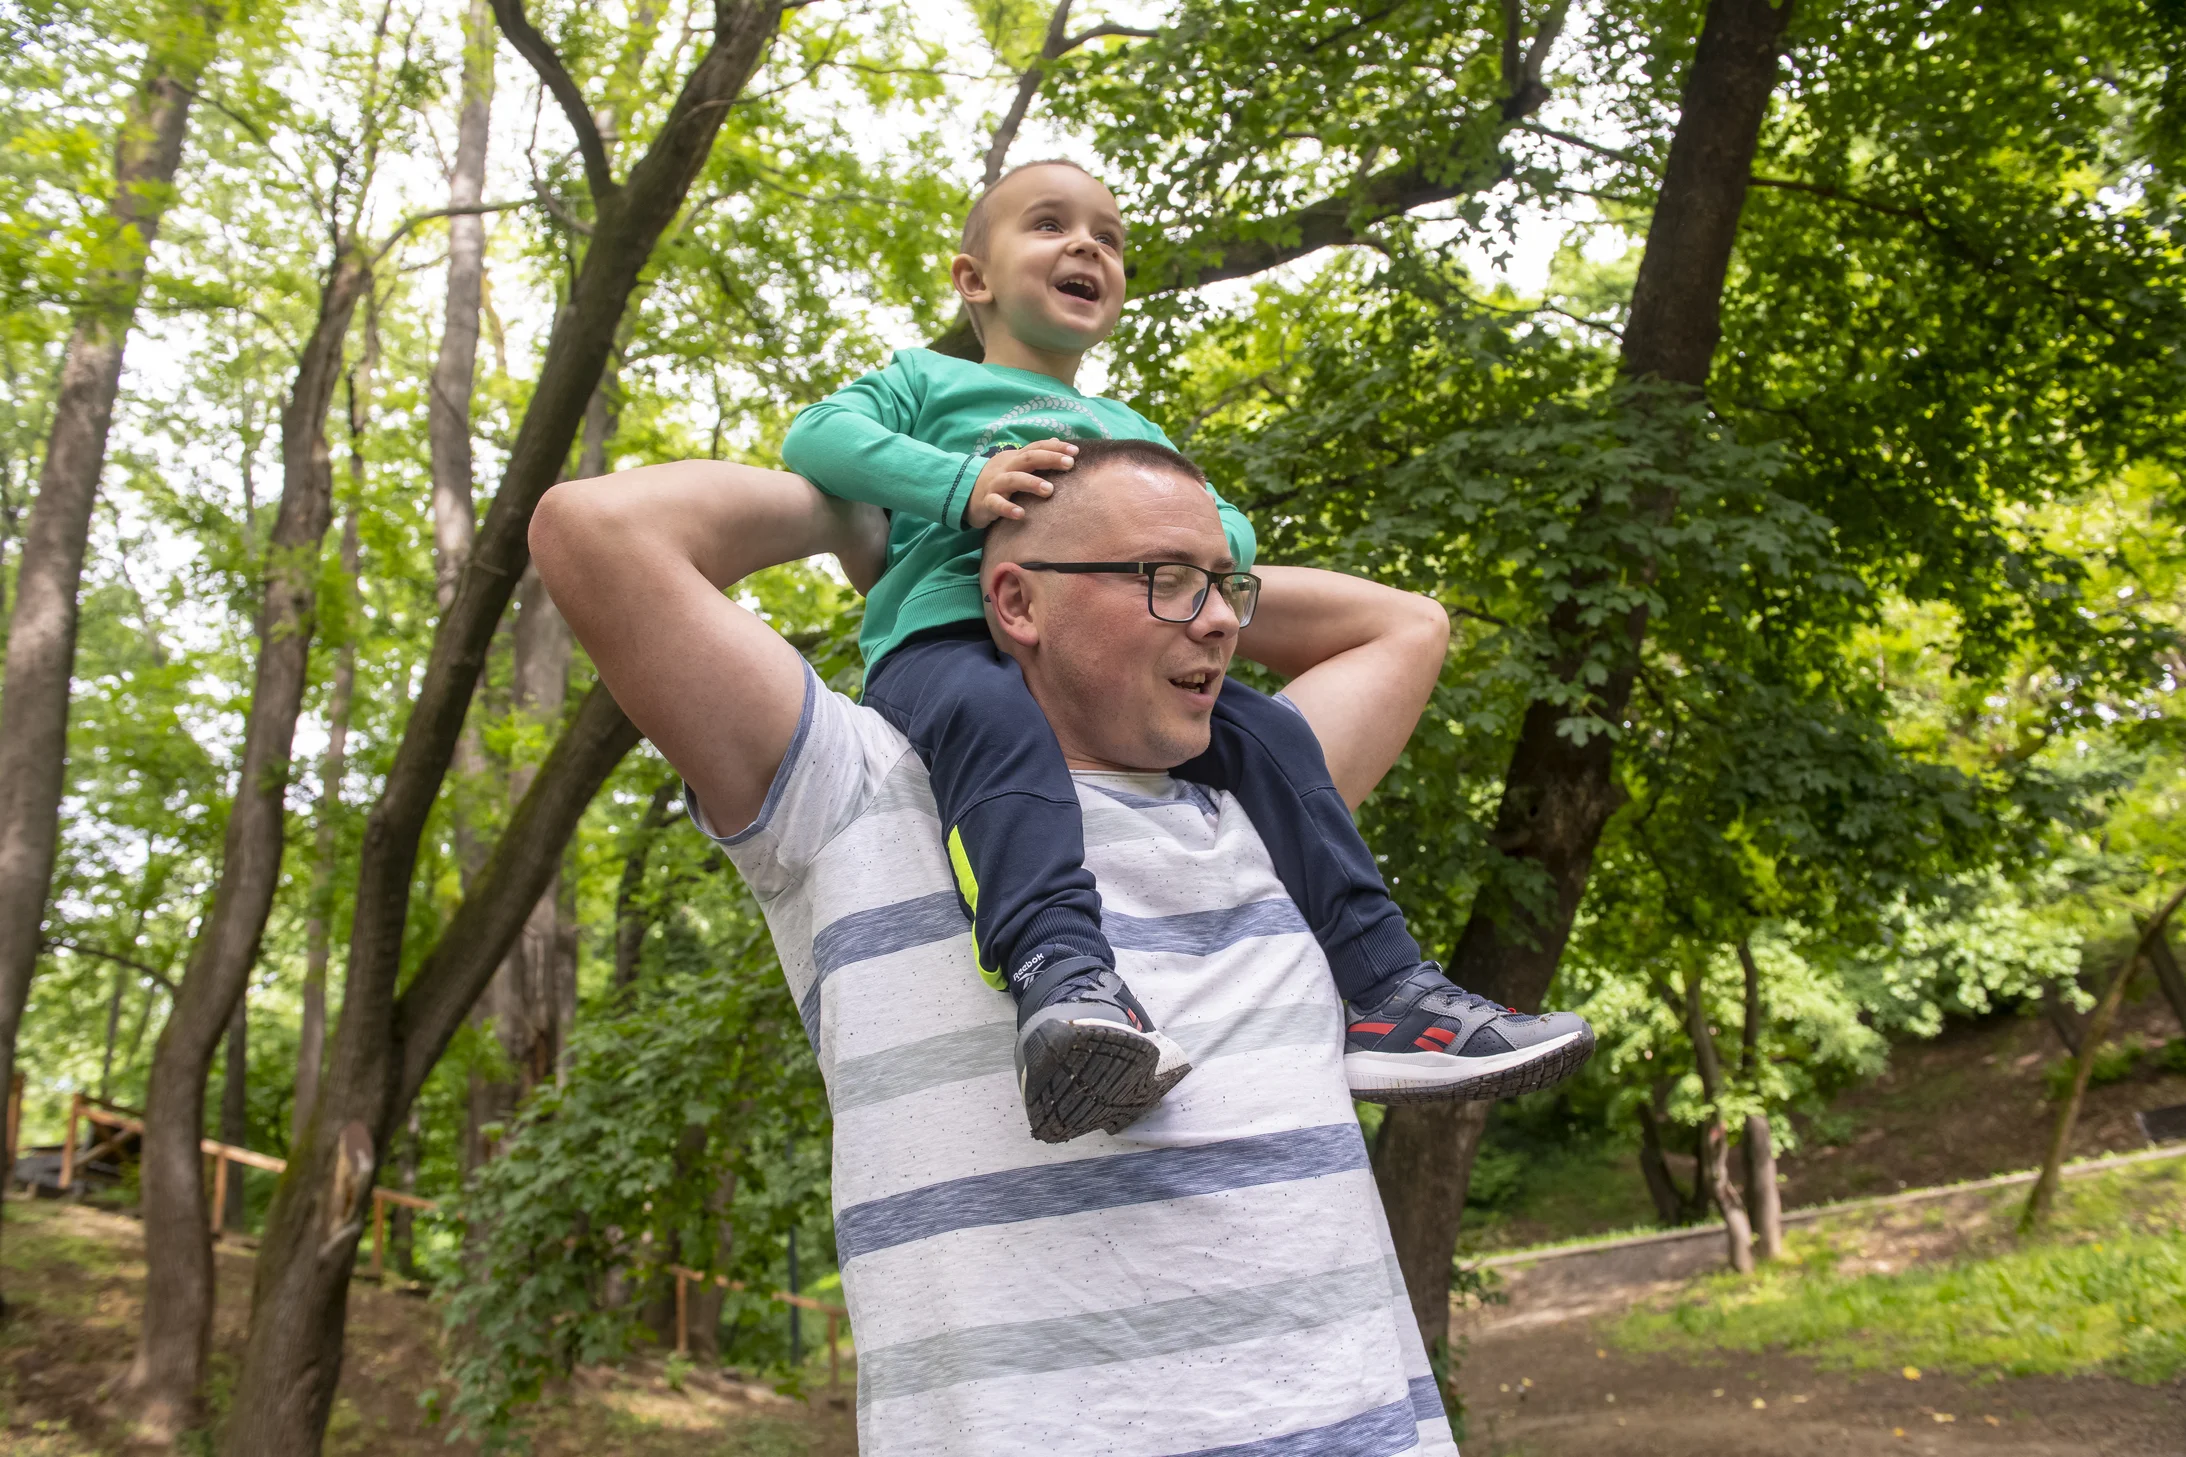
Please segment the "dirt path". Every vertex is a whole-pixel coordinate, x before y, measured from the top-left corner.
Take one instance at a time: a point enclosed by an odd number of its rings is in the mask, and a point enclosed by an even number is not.
[[[1801,1356],[1736,1352],[1692,1357],[1620,1349],[1610,1333],[1623,1313],[1721,1265],[1720,1233],[1697,1239],[1660,1241],[1574,1255],[1505,1270],[1510,1304],[1461,1312],[1458,1325],[1471,1342],[1457,1379],[1471,1412],[1466,1457],[1842,1457],[1879,1452],[2008,1454],[2017,1457],[2186,1457],[2186,1380],[2150,1388],[2107,1377],[1971,1379],[1943,1374],[1831,1370]],[[1859,1245],[1838,1266],[1847,1273],[1890,1270],[1957,1255],[2016,1195],[1973,1192],[1931,1202],[1872,1210],[1860,1216]]]
[[[1460,1377],[1471,1411],[1466,1457],[1843,1457],[1894,1450],[1951,1457],[1964,1453],[2033,1457],[2175,1457],[2186,1452],[2186,1386],[2142,1387],[2104,1377],[2011,1379],[1984,1383],[1926,1373],[1915,1383],[1898,1374],[1831,1372],[1792,1356],[1738,1354],[1702,1361],[1619,1352],[1601,1332],[1602,1317],[1477,1332]]]

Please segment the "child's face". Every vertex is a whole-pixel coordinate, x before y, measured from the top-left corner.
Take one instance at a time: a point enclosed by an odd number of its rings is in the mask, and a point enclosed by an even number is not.
[[[1107,336],[1116,325],[1125,296],[1123,261],[1124,231],[1117,204],[1105,185],[1070,166],[1035,166],[1012,175],[988,199],[990,226],[985,259],[957,255],[952,274],[965,299],[979,307],[990,346],[998,329],[1035,350],[1079,355]]]

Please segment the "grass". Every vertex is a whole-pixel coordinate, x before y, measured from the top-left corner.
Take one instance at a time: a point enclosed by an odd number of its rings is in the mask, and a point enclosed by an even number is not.
[[[2186,1371],[2186,1165],[2167,1163],[2117,1170],[2070,1184],[2051,1232],[2021,1243],[2007,1233],[2025,1191],[2007,1189],[1949,1231],[1962,1252],[1950,1261],[1893,1272],[1840,1272],[1874,1236],[1851,1218],[1794,1237],[1791,1261],[1749,1279],[1721,1275],[1697,1282],[1668,1307],[1634,1311],[1620,1323],[1616,1339],[1628,1348],[1704,1352],[1777,1350],[1812,1356],[1826,1365],[1854,1369],[1924,1367],[1992,1377],[2103,1372],[2146,1384],[2166,1381]],[[1939,1209],[1917,1221],[1933,1234]]]

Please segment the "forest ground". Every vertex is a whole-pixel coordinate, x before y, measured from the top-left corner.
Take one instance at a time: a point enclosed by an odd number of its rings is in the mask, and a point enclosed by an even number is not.
[[[2051,1234],[2029,1244],[2013,1232],[2025,1185],[1829,1214],[1789,1230],[1791,1271],[1758,1281],[1723,1277],[1721,1233],[1499,1266],[1507,1303],[1462,1310],[1457,1319],[1467,1339],[1456,1382],[1470,1406],[1467,1457],[1728,1457],[1762,1451],[1792,1457],[1844,1457],[1881,1451],[2026,1457],[2179,1457],[2186,1447],[2186,1375],[2177,1374],[2178,1329],[2140,1349],[2168,1349],[2152,1383],[2124,1380],[2133,1332],[2087,1272],[2104,1261],[2161,1304],[2148,1258],[2168,1269],[2173,1287],[2186,1249],[2186,1158],[2153,1160],[2066,1180]],[[1849,1138],[1806,1181],[1836,1194],[1897,1191],[1899,1177],[1875,1178],[1873,1149],[1902,1146],[1928,1178],[1969,1178],[2029,1162],[2023,1146],[2041,1071],[2019,1044],[2027,1024],[1994,1023],[1907,1053],[1891,1078],[1848,1099],[1883,1139]],[[2129,1110],[2180,1099],[2173,1074],[2114,1082],[2076,1153],[2144,1147]],[[1997,1359],[2040,1374],[1999,1375]]]
[[[1780,1161],[1785,1209],[1971,1180],[2034,1167],[2042,1160],[2055,1115],[2047,1082],[2065,1055],[2056,1034],[2041,1017],[2003,1012],[1977,1020],[1953,1020],[1934,1040],[1905,1042],[1893,1048],[1886,1073],[1839,1096],[1820,1119],[1797,1118],[1798,1147]],[[1488,1254],[1570,1239],[1653,1227],[1655,1219],[1633,1149],[1623,1142],[1575,1141],[1561,1146],[1519,1145],[1515,1195],[1491,1210],[1468,1210],[1460,1247],[1467,1253]],[[2148,1057],[2123,1079],[2090,1087],[2069,1153],[2075,1160],[2145,1146],[2133,1115],[2140,1109],[2186,1103],[2186,1076]],[[2121,1008],[2113,1040],[2152,1049],[2180,1035],[2179,1024],[2160,996],[2144,995]],[[1691,1160],[1673,1153],[1668,1158],[1679,1179],[1689,1181]]]
[[[12,1316],[0,1329],[0,1448],[15,1457],[105,1457],[128,1450],[108,1394],[129,1363],[136,1332],[143,1276],[141,1227],[133,1218],[71,1203],[9,1200],[0,1254]],[[620,1371],[587,1372],[539,1411],[528,1427],[537,1457],[847,1457],[857,1450],[847,1392],[839,1408],[821,1390],[809,1403],[793,1401],[758,1385],[693,1371],[673,1390],[650,1359]],[[439,1310],[425,1300],[359,1280],[352,1288],[345,1368],[325,1447],[326,1457],[419,1457],[476,1452],[429,1422],[418,1398],[439,1380]],[[248,1252],[231,1244],[220,1249],[212,1399],[218,1407],[237,1366],[245,1327],[253,1262]]]

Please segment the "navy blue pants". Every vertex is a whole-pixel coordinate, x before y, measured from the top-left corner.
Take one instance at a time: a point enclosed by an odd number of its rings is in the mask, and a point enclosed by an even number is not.
[[[1092,874],[1085,869],[1081,809],[1057,739],[1013,660],[995,649],[982,622],[920,634],[888,654],[869,676],[863,700],[907,736],[927,764],[983,973],[997,985],[1036,956],[1088,955],[1113,967],[1115,958],[1100,928],[1100,901]],[[1422,957],[1330,777],[1319,741],[1297,710],[1234,680],[1225,680],[1213,711],[1210,749],[1171,771],[1176,777],[1235,794],[1266,845],[1279,876],[1329,958],[1338,991],[1349,1001],[1418,964]]]

